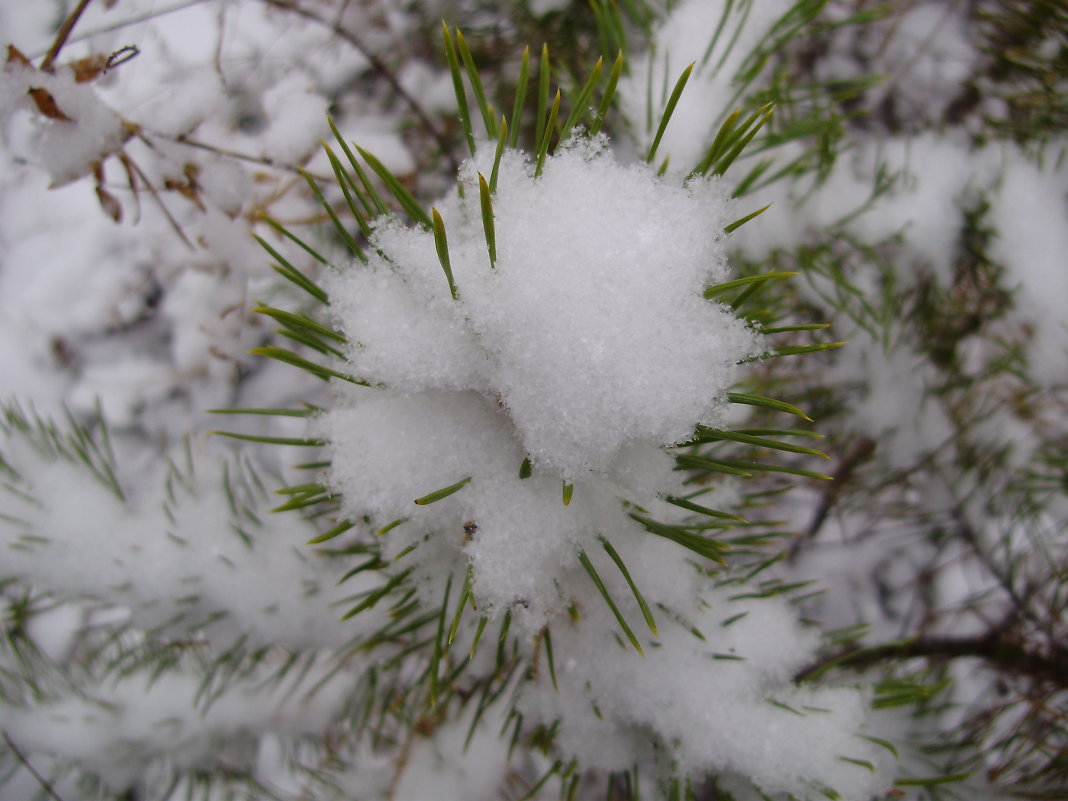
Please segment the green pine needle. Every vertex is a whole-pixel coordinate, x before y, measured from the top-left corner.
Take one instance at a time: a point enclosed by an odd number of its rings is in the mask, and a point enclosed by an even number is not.
[[[724,231],[725,233],[729,234],[736,230],[746,223],[760,215],[770,207],[773,203],[768,203],[768,204],[745,216],[725,226]]]
[[[651,610],[633,580],[624,562],[616,550],[606,538],[602,536],[600,538],[602,545],[614,562],[628,584],[637,602],[648,627],[653,636],[658,636],[657,626]]]
[[[481,212],[491,269],[495,267],[496,253],[494,218],[490,193],[490,187],[482,173],[478,173],[480,197]]]
[[[507,119],[502,116],[500,123],[500,132],[494,156],[494,160],[489,183],[489,190],[492,194],[496,190],[500,164],[504,151],[508,134],[508,126]]]
[[[551,71],[548,45],[543,43],[539,68],[539,81],[535,122],[535,135],[539,141],[545,126],[545,121],[549,103]]]
[[[328,367],[310,361],[289,350],[275,346],[266,346],[250,349],[249,354],[271,358],[286,364],[302,369],[323,380],[328,380],[333,377],[362,386],[370,386],[368,382],[361,381],[351,376]]]
[[[277,272],[292,283],[309,294],[319,302],[325,304],[329,303],[328,295],[309,278],[296,268],[260,236],[253,234],[253,238],[279,263],[272,268]]]
[[[239,440],[266,444],[281,445],[287,445],[305,447],[321,447],[327,444],[326,440],[311,438],[294,438],[251,435],[222,431],[210,431],[211,435],[217,435]]]
[[[739,287],[747,287],[753,284],[759,284],[770,281],[789,278],[799,273],[795,271],[780,271],[752,276],[743,277],[711,286],[705,289],[704,294],[705,299],[711,299]]]
[[[696,437],[690,442],[699,443],[718,441],[730,441],[757,447],[815,456],[825,459],[831,458],[826,454],[817,450],[746,433],[714,429],[699,425],[696,430]]]
[[[457,633],[464,609],[471,597],[471,587],[473,575],[473,569],[469,563],[467,570],[464,583],[448,633],[446,642],[446,646],[451,646]]]
[[[467,477],[456,483],[430,493],[415,500],[414,503],[418,505],[428,505],[440,500],[453,494],[458,491],[473,479],[471,477]]]
[[[644,527],[651,533],[673,541],[701,556],[723,566],[727,565],[722,555],[731,549],[728,544],[693,533],[687,527],[665,524],[632,512],[629,516]]]
[[[446,277],[451,295],[454,300],[458,299],[458,291],[453,276],[448,249],[447,237],[443,220],[440,214],[435,207],[432,211],[433,219],[433,231],[436,250],[441,265]]]
[[[667,496],[664,500],[668,503],[703,515],[715,518],[738,522],[744,524],[748,522],[744,518],[731,514],[709,508],[695,503],[690,500],[673,496]]]
[[[356,145],[357,150],[363,159],[383,182],[400,205],[409,215],[413,220],[429,229],[432,225],[431,219],[414,197],[387,168],[375,157],[370,153]]]
[[[443,20],[442,25],[446,59],[450,71],[460,119],[471,155],[475,156],[476,146],[467,98],[462,76],[460,64],[453,36],[447,24]]]
[[[457,46],[470,84],[473,90],[482,115],[487,137],[491,139],[496,139],[498,135],[495,115],[487,100],[480,76],[476,66],[471,52],[461,31],[457,28],[455,34]]]
[[[811,418],[797,407],[782,401],[758,395],[744,393],[728,392],[728,400],[733,403],[756,406],[784,412],[794,415],[809,422],[814,422]]]
[[[365,260],[360,247],[337,215],[330,203],[326,200],[313,177],[303,170],[298,171],[304,178],[321,207],[325,210],[345,244],[352,253],[359,256],[361,260]]]
[[[597,135],[603,126],[605,119],[613,101],[617,84],[624,65],[623,53],[619,50],[607,83],[606,88],[590,131],[591,136]]]
[[[250,310],[254,313],[263,314],[292,329],[306,330],[318,337],[324,337],[341,344],[348,343],[345,336],[303,314],[298,314],[267,306],[261,303]]]
[[[588,110],[588,103],[594,89],[599,81],[603,66],[603,57],[597,60],[587,80],[572,103],[572,109],[565,121],[559,137],[563,140],[567,138],[574,127]]]
[[[638,653],[644,656],[644,652],[638,640],[623,616],[604,583],[584,550],[580,549],[578,555],[579,561],[608,605],[627,638]]]
[[[522,112],[525,101],[529,79],[530,61],[530,50],[528,46],[524,48],[522,57],[511,119],[511,133],[509,144],[512,148],[518,147],[518,138],[522,120]],[[491,184],[491,188],[495,188],[495,184]]]
[[[265,214],[261,214],[258,218],[265,222],[277,232],[290,240],[307,252],[311,256],[324,265],[328,264],[327,260],[320,254],[310,246],[279,223],[269,216]]]
[[[682,73],[676,83],[666,105],[652,143],[645,159],[646,163],[652,163],[668,124],[694,67],[695,63],[691,62]]]
[[[536,158],[535,177],[540,176],[542,171],[547,154],[559,111],[561,98],[561,91],[558,89],[551,106],[544,130],[541,133],[537,149]]]
[[[345,520],[339,523],[330,529],[316,537],[308,541],[307,544],[312,545],[316,545],[333,539],[352,529],[357,523]]]

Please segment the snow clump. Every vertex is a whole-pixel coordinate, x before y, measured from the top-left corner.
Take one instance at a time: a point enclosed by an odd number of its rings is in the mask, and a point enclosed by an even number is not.
[[[405,569],[429,607],[464,579],[477,612],[456,629],[456,653],[466,653],[481,634],[479,619],[502,620],[523,644],[537,642],[551,624],[556,660],[552,677],[536,677],[517,688],[516,707],[530,723],[558,727],[561,746],[591,769],[625,770],[636,754],[669,759],[685,772],[734,771],[769,791],[835,786],[856,800],[886,790],[887,778],[855,767],[879,762],[877,749],[855,737],[865,726],[867,699],[860,691],[796,688],[792,675],[815,656],[818,640],[800,629],[782,599],[740,600],[726,591],[701,593],[706,577],[693,567],[693,554],[645,529],[635,507],[657,520],[679,521],[681,512],[664,498],[689,491],[667,447],[687,440],[698,423],[725,426],[726,395],[741,362],[764,351],[761,337],[729,309],[704,297],[706,287],[729,279],[722,230],[739,216],[718,180],[669,183],[645,165],[619,165],[608,155],[603,138],[564,146],[539,170],[519,153],[504,153],[493,198],[495,255],[491,262],[477,179],[493,174],[493,163],[477,159],[460,169],[461,192],[442,203],[455,298],[441,267],[433,232],[386,220],[373,231],[366,261],[338,274],[326,284],[336,324],[348,337],[345,369],[369,387],[344,388],[334,409],[318,418],[316,434],[330,442],[329,487],[340,494],[343,516],[379,527],[382,559]],[[615,620],[586,571],[595,569],[627,620],[642,620],[631,587],[610,560],[602,540],[618,553],[664,628],[643,630],[620,652]],[[493,658],[493,648],[482,648],[470,670]],[[536,644],[525,656],[537,665]]]
[[[540,626],[561,602],[560,576],[576,564],[575,550],[601,533],[640,530],[622,510],[621,496],[647,506],[678,486],[672,460],[661,448],[689,439],[697,423],[721,425],[737,363],[761,351],[761,337],[725,307],[703,298],[705,288],[728,277],[722,230],[737,216],[721,184],[710,179],[670,185],[645,165],[617,165],[602,139],[566,146],[548,159],[541,174],[519,152],[504,153],[493,201],[496,253],[491,266],[479,200],[478,174],[491,175],[492,163],[467,163],[460,174],[464,191],[441,205],[457,293],[454,301],[437,255],[433,233],[391,220],[377,226],[368,261],[338,275],[328,287],[337,323],[350,340],[347,368],[359,379],[388,389],[361,389],[345,399],[320,424],[333,450],[330,484],[343,495],[350,520],[369,515],[381,526],[402,518],[409,522],[389,535],[403,548],[433,532],[473,563],[475,595],[494,613],[521,603],[531,626]],[[465,480],[459,492],[430,506],[416,506],[413,500]],[[575,485],[574,504],[561,503],[561,481]],[[530,480],[518,477],[525,458],[533,466]]]
[[[679,186],[661,180],[645,165],[620,166],[605,154],[603,141],[566,148],[548,160],[540,177],[519,153],[504,154],[493,204],[497,260],[490,264],[478,197],[476,169],[489,176],[491,165],[466,164],[461,178],[467,190],[442,208],[459,299],[451,299],[430,232],[387,222],[376,229],[369,266],[345,272],[329,288],[338,322],[353,344],[349,356],[358,378],[409,394],[433,389],[472,390],[496,400],[509,417],[524,452],[538,465],[570,481],[607,470],[621,450],[637,442],[671,445],[688,438],[696,423],[719,422],[737,362],[760,351],[758,337],[726,308],[703,298],[705,288],[728,277],[722,230],[737,216],[720,183],[706,179]]]

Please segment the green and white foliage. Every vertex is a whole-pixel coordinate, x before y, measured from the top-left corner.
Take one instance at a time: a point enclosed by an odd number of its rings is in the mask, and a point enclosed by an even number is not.
[[[260,352],[336,383],[333,408],[314,419],[312,435],[327,442],[329,462],[318,482],[288,490],[333,525],[319,539],[375,549],[380,588],[355,596],[348,619],[390,603],[417,665],[401,685],[411,717],[397,725],[426,726],[425,715],[477,704],[472,733],[488,707],[503,704],[513,747],[526,740],[553,760],[548,771],[565,795],[574,794],[589,771],[644,777],[662,787],[707,775],[741,778],[766,792],[861,797],[889,787],[893,771],[875,769],[887,751],[865,736],[868,701],[862,690],[793,686],[792,676],[814,658],[820,637],[801,628],[786,600],[804,586],[755,579],[776,559],[779,534],[719,507],[745,504],[744,480],[760,473],[822,477],[784,458],[823,456],[795,441],[811,432],[728,426],[729,406],[761,407],[780,417],[805,415],[781,400],[730,391],[753,362],[827,349],[838,343],[774,345],[779,336],[810,332],[813,326],[773,326],[774,313],[764,308],[747,326],[745,312],[762,286],[788,273],[732,279],[722,250],[725,233],[744,222],[719,177],[768,118],[769,109],[727,122],[685,180],[651,166],[616,164],[606,139],[576,128],[599,129],[624,62],[619,58],[601,90],[601,62],[579,87],[575,108],[567,109],[554,87],[547,48],[537,68],[536,151],[526,154],[509,145],[518,128],[493,112],[462,33],[443,31],[471,159],[461,167],[456,190],[428,212],[375,157],[337,132],[331,159],[351,224],[322,201],[352,258],[315,282],[283,260],[277,268],[323,307],[306,315],[265,308],[310,355],[271,347]],[[512,120],[520,120],[533,66],[523,58]],[[666,108],[645,161],[652,162],[687,73]],[[392,638],[376,633],[365,646],[371,653]]]
[[[154,799],[580,799],[700,801],[990,797],[1007,788],[1041,798],[1063,796],[1065,657],[1065,253],[1063,11],[1045,0],[964,4],[803,0],[533,0],[524,3],[252,0],[57,2],[0,10],[17,43],[0,78],[0,165],[0,364],[10,385],[0,421],[0,797],[69,801]]]

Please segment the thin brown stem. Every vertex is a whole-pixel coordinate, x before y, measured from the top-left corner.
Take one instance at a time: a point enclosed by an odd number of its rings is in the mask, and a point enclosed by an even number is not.
[[[11,739],[5,730],[2,734],[3,740],[13,754],[31,774],[45,792],[55,801],[65,801],[58,794],[47,780],[39,773]]]
[[[82,0],[63,23],[52,46],[41,64],[40,69],[46,72],[52,72],[54,64],[59,54],[84,11],[92,0]]]
[[[184,135],[173,137],[166,136],[159,134],[153,134],[153,136],[183,145],[213,153],[217,155],[260,165],[283,171],[291,172],[296,175],[302,175],[308,171],[297,165],[279,162],[268,157],[259,157],[198,141]],[[314,173],[308,173],[319,180],[332,183],[337,179],[332,175],[321,175]]]
[[[178,236],[191,251],[196,252],[196,248],[185,234],[177,220],[173,216],[149,178],[139,166],[125,151],[123,155],[125,159],[124,163],[128,165],[140,179]],[[143,136],[138,137],[151,147],[151,143],[145,140]]]

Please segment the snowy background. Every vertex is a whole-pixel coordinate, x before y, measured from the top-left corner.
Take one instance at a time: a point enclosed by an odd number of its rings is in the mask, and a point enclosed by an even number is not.
[[[693,799],[808,797],[1000,798],[1023,789],[1051,799],[1066,791],[1068,372],[1068,20],[1057,2],[737,2],[624,3],[625,34],[600,25],[607,3],[364,0],[0,1],[7,60],[0,83],[0,598],[0,799],[512,799],[669,796],[668,774],[688,775]],[[601,140],[555,151],[541,175],[510,151],[499,165],[497,263],[491,267],[479,210],[478,172],[490,175],[492,141],[470,161],[441,44],[441,19],[460,27],[507,114],[523,49],[548,41],[565,95],[626,40],[628,62]],[[752,386],[805,409],[815,425],[775,418],[775,428],[803,429],[831,459],[788,462],[836,478],[758,476],[756,489],[727,478],[696,502],[764,522],[761,543],[740,545],[735,574],[696,571],[688,552],[649,534],[628,510],[681,519],[666,499],[686,491],[663,448],[686,439],[695,424],[741,427],[747,418],[723,393]],[[344,208],[327,153],[328,112],[344,138],[372,153],[446,223],[460,301],[452,303],[431,232],[393,222],[376,227],[363,265],[346,250],[299,170]],[[318,304],[280,276],[253,233],[317,279],[332,299],[321,319],[345,335],[336,355],[380,391],[317,377],[248,351],[286,344],[260,306],[313,312]],[[837,350],[737,365],[764,352],[763,337],[699,293],[708,285],[772,270],[798,273],[769,293],[781,326],[829,322]],[[776,101],[775,118],[725,179],[681,187],[729,111]],[[427,660],[405,646],[451,623],[463,584],[485,617],[456,615],[456,694],[429,712],[415,693]],[[275,490],[321,480],[344,499],[328,520],[270,511],[287,500]],[[382,582],[380,569],[413,551],[409,595],[338,621]],[[696,65],[650,167],[641,166],[673,82],[691,61]],[[821,684],[794,681],[822,659],[864,645],[872,655]],[[638,600],[598,537],[615,542],[660,625],[644,627]],[[433,609],[445,598],[418,638],[395,621],[409,602]],[[634,631],[624,632],[587,574],[603,574]],[[464,479],[471,485],[413,513],[410,500]],[[312,242],[327,266],[277,233],[266,216]],[[256,438],[310,439],[302,448],[212,435],[218,428]],[[210,414],[223,408],[302,409],[292,416]],[[346,518],[359,526],[314,548],[306,542]],[[84,5],[57,59],[49,55],[64,20]],[[723,226],[770,202],[769,210],[724,239]],[[334,465],[321,478],[322,437]],[[361,530],[382,550],[358,550]]]

